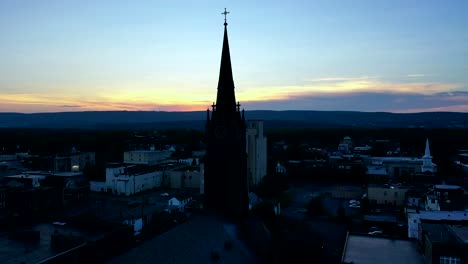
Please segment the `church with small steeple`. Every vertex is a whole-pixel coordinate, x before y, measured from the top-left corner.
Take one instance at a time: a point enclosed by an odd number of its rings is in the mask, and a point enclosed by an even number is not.
[[[245,219],[248,213],[248,192],[247,169],[246,138],[246,123],[244,114],[244,110],[240,110],[240,104],[236,101],[228,38],[226,16],[229,12],[226,11],[221,14],[225,15],[223,43],[216,101],[207,112],[205,132],[206,140],[205,172],[204,181],[205,204],[207,208],[212,210],[235,221]]]
[[[423,163],[421,167],[421,172],[429,172],[434,173],[435,171],[435,166],[432,161],[432,157],[430,153],[429,141],[430,140],[426,139],[426,144],[424,157],[423,155],[422,160]]]

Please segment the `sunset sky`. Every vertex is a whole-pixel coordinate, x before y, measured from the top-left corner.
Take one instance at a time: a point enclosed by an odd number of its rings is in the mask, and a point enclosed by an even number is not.
[[[222,44],[224,7],[228,8],[228,30],[234,79],[237,98],[246,110],[264,109],[279,110],[337,110],[401,112],[452,111],[468,112],[468,0],[380,0],[246,1],[138,0],[0,0],[0,112],[48,112],[106,110],[135,110],[168,111],[205,110],[215,99]]]

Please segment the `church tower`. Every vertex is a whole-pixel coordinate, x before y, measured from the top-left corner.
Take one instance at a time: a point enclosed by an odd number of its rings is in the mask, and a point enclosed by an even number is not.
[[[228,39],[226,16],[229,12],[225,12],[224,35],[216,102],[212,106],[212,111],[207,110],[206,131],[206,140],[207,146],[205,160],[205,186],[204,190],[206,199],[205,202],[207,207],[235,221],[244,219],[248,212],[248,192],[247,171],[246,142],[246,127],[245,123],[244,110],[240,111],[240,104],[236,102]]]
[[[429,142],[428,138],[426,141],[425,155],[422,157],[422,161],[423,163],[421,167],[421,170],[423,173],[428,171],[429,172],[434,173],[435,171],[434,165],[432,162],[432,157],[430,153]]]

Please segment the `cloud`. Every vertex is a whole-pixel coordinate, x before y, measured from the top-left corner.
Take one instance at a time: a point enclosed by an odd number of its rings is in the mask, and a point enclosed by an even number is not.
[[[249,101],[244,102],[243,105],[247,110],[265,110],[269,109],[284,110],[307,110],[346,111],[385,112],[417,112],[440,111],[447,111],[468,112],[468,96],[451,96],[447,93],[427,95],[426,94],[406,93],[372,92],[358,92],[356,93],[339,93],[317,94],[305,94],[301,97],[296,97],[285,99],[271,100]],[[460,94],[468,94],[467,92],[454,92]]]
[[[420,74],[408,74],[407,77],[425,77],[430,75]]]
[[[318,96],[326,95],[331,96],[341,96],[345,94],[362,93],[379,93],[398,94],[402,93],[407,94],[425,94],[429,95],[435,93],[452,91],[463,88],[464,84],[454,83],[417,82],[404,83],[388,82],[380,80],[357,80],[353,81],[341,81],[325,83],[311,83],[307,85],[299,86],[284,86],[258,87],[245,89],[237,93],[238,97],[241,101],[264,100],[296,99],[311,95]]]
[[[468,85],[461,83],[411,82],[406,83],[385,81],[376,77],[364,77],[348,78],[336,77],[334,82],[329,78],[326,82],[314,81],[310,82],[305,85],[248,87],[236,91],[236,97],[246,109],[301,110],[384,111],[394,112],[417,111],[440,109],[459,111],[467,111],[468,99]],[[185,111],[204,110],[209,108],[216,96],[216,89],[209,93],[205,92],[191,92],[177,93],[173,89],[168,95],[157,91],[148,93],[140,91],[133,93],[129,90],[118,90],[114,93],[108,94],[103,93],[87,97],[62,94],[24,94],[0,93],[0,112],[60,112],[66,108],[70,111],[89,111],[125,110],[134,111],[142,110],[159,111]]]
[[[317,78],[307,79],[304,81],[309,82],[334,82],[341,81],[339,82],[346,81],[354,81],[363,80],[378,79],[381,77],[375,76],[371,77],[367,76],[363,76],[361,77],[335,77]]]

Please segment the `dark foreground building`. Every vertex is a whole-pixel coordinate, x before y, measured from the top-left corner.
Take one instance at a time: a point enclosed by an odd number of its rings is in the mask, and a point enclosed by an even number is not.
[[[207,110],[206,133],[207,152],[205,158],[205,192],[206,198],[205,202],[207,207],[235,221],[245,219],[248,213],[248,193],[247,170],[246,137],[246,129],[244,111],[240,109],[240,104],[236,103],[227,31],[227,24],[225,20],[224,27],[224,37],[219,79],[218,83],[216,104],[212,104],[212,111]]]

